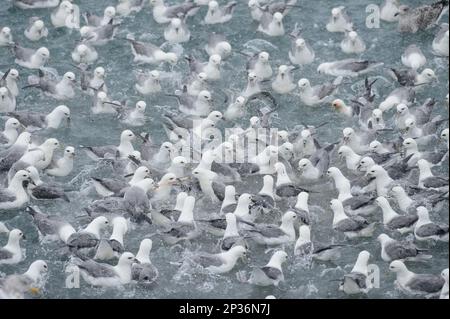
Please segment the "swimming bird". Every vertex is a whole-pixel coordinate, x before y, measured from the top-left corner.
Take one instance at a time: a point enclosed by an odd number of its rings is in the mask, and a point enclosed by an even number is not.
[[[432,164],[423,158],[418,160],[417,165],[419,168],[419,179],[418,186],[421,188],[430,188],[434,189],[447,188],[448,191],[449,180],[446,177],[434,176],[431,170]]]
[[[352,198],[350,181],[345,177],[339,168],[335,167],[331,167],[327,170],[326,174],[333,179],[336,188],[339,194],[338,196],[338,200],[342,202],[350,198]]]
[[[54,27],[58,28],[62,27],[66,27],[70,29],[80,29],[80,14],[79,7],[67,0],[65,0],[60,3],[59,7],[53,10],[51,14],[51,22]]]
[[[235,8],[238,3],[235,1],[231,1],[223,6],[219,6],[218,2],[214,0],[208,2],[208,10],[204,19],[204,23],[208,25],[211,24],[225,23],[231,20]]]
[[[272,14],[268,12],[264,12],[262,16],[261,15],[260,23],[257,30],[269,36],[274,37],[279,36],[283,36],[285,33],[283,22],[283,14],[279,12],[274,12],[276,13]]]
[[[67,146],[64,151],[63,156],[57,159],[53,158],[53,159],[49,166],[45,169],[45,173],[52,176],[64,177],[69,175],[72,172],[75,154],[75,148],[71,146]]]
[[[296,197],[302,192],[308,192],[308,191],[296,185],[291,180],[287,173],[286,168],[284,164],[279,162],[274,165],[277,174],[277,178],[275,188],[275,195],[282,197]]]
[[[252,73],[261,80],[265,80],[271,78],[273,74],[273,71],[270,65],[269,61],[270,57],[269,53],[268,53],[264,51],[252,56],[250,56],[250,58],[247,64],[247,70],[249,74]]]
[[[144,95],[148,95],[157,93],[161,91],[162,90],[160,82],[160,72],[156,70],[153,70],[147,73],[139,73],[137,76],[137,82],[135,86],[136,90],[140,93]]]
[[[21,9],[35,9],[50,8],[55,7],[59,5],[60,0],[13,0],[13,5]]]
[[[237,245],[232,247],[228,250],[217,254],[213,254],[201,252],[197,253],[191,257],[189,257],[190,261],[200,265],[206,270],[214,274],[222,274],[230,272],[235,266],[239,258],[243,258],[246,256],[247,250],[246,248],[240,245]]]
[[[326,29],[330,32],[342,32],[351,31],[353,28],[353,24],[350,18],[345,11],[345,7],[343,6],[339,6],[341,7],[336,7],[332,9],[331,13],[331,17],[329,21],[326,26]]]
[[[72,258],[71,262],[80,269],[80,273],[84,280],[92,286],[112,287],[130,283],[132,279],[132,264],[137,260],[131,252],[124,252],[120,257],[116,266],[112,266],[109,264],[96,262],[90,259],[84,261],[78,258]]]
[[[350,273],[345,275],[341,283],[340,282],[339,290],[344,291],[346,294],[351,295],[362,293],[367,293],[373,288],[368,278],[369,273],[368,266],[369,261],[370,257],[370,253],[364,250],[359,253],[357,260],[353,268]]]
[[[191,72],[200,73],[205,73],[208,80],[219,80],[221,77],[221,71],[220,66],[222,62],[222,59],[220,55],[215,54],[210,56],[207,62],[201,62],[196,59],[192,56],[185,57],[188,62]]]
[[[66,227],[62,227],[59,231],[59,236],[72,251],[76,252],[81,249],[90,248],[96,247],[99,242],[101,238],[101,231],[109,226],[109,222],[107,218],[103,216],[99,216],[92,221],[88,226],[78,232],[75,231],[72,226],[68,225]]]
[[[394,211],[388,201],[385,197],[379,196],[375,201],[377,205],[381,208],[383,215],[383,223],[385,227],[391,230],[398,230],[401,234],[412,231],[414,226],[418,219],[418,216],[414,214],[408,215],[401,215]]]
[[[17,209],[29,202],[30,198],[23,185],[23,182],[30,180],[30,173],[24,170],[20,170],[15,173],[9,184],[7,188],[0,188],[0,209],[5,210]]]
[[[449,229],[448,225],[439,225],[435,223],[430,220],[429,213],[427,208],[423,206],[419,206],[417,209],[418,220],[415,226],[414,231],[415,238],[419,241],[433,240],[436,241],[443,241],[448,242],[449,238]]]
[[[363,40],[358,34],[356,31],[349,31],[351,32],[346,32],[345,38],[341,41],[340,46],[343,52],[349,54],[358,53],[362,53],[366,50],[366,46]]]
[[[43,72],[44,71],[39,70],[39,76],[30,76],[28,79],[29,84],[23,88],[37,88],[43,91],[46,95],[59,100],[64,100],[71,99],[75,97],[75,89],[76,77],[73,72],[66,72],[60,80],[53,79],[48,75]]]
[[[323,103],[327,101],[336,90],[341,83],[343,78],[339,77],[331,83],[325,83],[320,85],[312,86],[311,85],[309,80],[304,78],[298,81],[298,86],[300,90],[300,98],[303,103],[309,106],[313,106],[314,105]]]
[[[291,66],[282,65],[278,68],[278,72],[277,75],[275,79],[272,83],[272,87],[274,91],[280,94],[287,94],[294,90],[296,86],[293,81],[292,75],[292,71],[296,68]]]
[[[351,217],[346,214],[344,210],[344,207],[341,201],[337,199],[332,199],[330,205],[334,215],[333,220],[333,229],[343,233],[346,237],[351,239],[357,237],[371,237],[375,229],[376,222],[370,224],[367,220],[360,216],[353,216]]]
[[[25,29],[24,33],[27,39],[31,41],[39,41],[39,40],[48,36],[48,30],[43,21],[38,18],[34,17],[29,19],[29,26]]]
[[[14,44],[13,39],[11,32],[11,29],[8,27],[3,27],[0,31],[0,47],[9,46],[9,45]]]
[[[116,10],[113,6],[109,6],[104,9],[103,16],[99,16],[92,14],[89,12],[85,12],[83,15],[85,21],[88,25],[95,26],[103,26],[109,24],[111,20],[113,20],[116,15]]]
[[[109,42],[114,39],[115,35],[116,35],[119,24],[114,24],[112,19],[108,24],[96,27],[88,26],[83,26],[80,30],[81,42],[88,45],[93,46],[104,46]]]
[[[23,256],[22,251],[20,244],[20,239],[26,239],[22,231],[18,229],[14,229],[9,232],[8,243],[0,249],[0,265],[10,264],[16,264],[22,261]]]
[[[118,152],[120,157],[125,158],[129,156],[134,150],[132,143],[133,140],[135,140],[135,135],[132,131],[128,130],[123,130],[120,136],[120,142],[119,146],[112,145],[91,147],[87,146],[81,146],[86,152],[89,157],[94,160],[98,160],[99,158],[114,157],[116,156],[116,152]]]
[[[347,169],[352,171],[356,171],[362,157],[359,155],[348,146],[344,145],[338,149],[338,156],[341,158],[345,159]]]
[[[382,167],[378,165],[374,165],[368,170],[366,175],[372,178],[375,178],[376,191],[377,191],[378,196],[388,196],[388,192],[392,183],[394,182],[392,178],[391,178],[386,170]]]
[[[439,56],[449,56],[449,27],[448,23],[442,23],[439,31],[436,35],[432,43],[433,53]]]
[[[23,67],[31,69],[37,69],[41,68],[46,64],[50,57],[50,52],[46,47],[42,47],[36,50],[23,47],[19,46],[18,44],[14,44],[12,48],[15,58],[15,63]]]
[[[16,101],[15,97],[7,87],[0,87],[0,113],[11,112],[13,112],[16,108]]]
[[[19,94],[19,87],[18,83],[19,77],[19,71],[13,68],[9,68],[4,74],[0,72],[1,79],[0,80],[1,85],[6,87],[10,92],[13,96],[17,97]]]
[[[46,262],[42,260],[35,260],[29,267],[25,273],[21,274],[16,274],[10,275],[5,277],[0,280],[0,298],[15,299],[24,299],[26,293],[39,291],[39,288],[43,287],[45,283],[45,277],[48,272],[48,266]]]
[[[310,256],[317,260],[326,262],[331,261],[335,261],[339,259],[341,255],[340,250],[343,245],[333,244],[324,244],[316,241],[312,242],[311,239],[311,233],[310,226],[306,225],[301,225],[299,228],[299,236],[296,242],[294,250],[294,255],[302,257]]]
[[[95,48],[83,43],[77,45],[71,55],[72,59],[78,64],[83,63],[88,65],[94,63],[98,58],[98,54]]]
[[[176,54],[171,52],[165,52],[161,49],[155,45],[151,43],[146,43],[137,41],[130,39],[126,39],[130,42],[134,58],[134,62],[141,63],[156,64],[158,65],[162,62],[167,62],[174,65],[178,62],[178,58]]]
[[[152,239],[145,238],[147,239],[142,240],[137,254],[136,255],[136,259],[138,262],[132,264],[132,279],[144,284],[149,285],[153,283],[157,280],[159,276],[159,272],[157,268],[153,265],[150,259],[150,255],[153,245]]]
[[[190,32],[186,23],[181,19],[177,18],[173,18],[170,23],[171,24],[168,24],[164,31],[164,38],[170,43],[181,43],[188,42],[190,38]]]
[[[297,65],[305,65],[309,64],[313,62],[315,58],[315,53],[312,47],[308,44],[304,38],[300,37],[295,33],[291,36],[293,37],[290,51],[289,52],[289,58],[292,64]]]
[[[154,20],[159,24],[163,24],[170,23],[171,19],[182,16],[186,17],[191,15],[196,12],[197,6],[195,3],[190,2],[186,2],[179,4],[177,4],[170,6],[165,5],[164,0],[150,0],[150,5],[153,7],[152,10]]]
[[[295,241],[296,235],[294,226],[294,222],[297,218],[297,214],[292,211],[288,211],[282,216],[281,220],[281,224],[279,227],[275,225],[271,224],[257,224],[253,227],[245,230],[249,238],[250,238],[260,245],[273,246],[279,245]]]
[[[183,209],[177,221],[169,225],[167,229],[160,233],[164,241],[169,244],[173,245],[181,241],[189,241],[199,236],[201,232],[197,227],[196,223],[194,219],[194,212],[193,212],[196,200],[193,196],[188,196],[184,202]]]
[[[205,46],[205,50],[209,56],[215,55],[219,55],[220,56],[222,60],[224,60],[229,57],[232,53],[232,47],[228,41],[227,41],[225,36],[221,34],[211,33],[208,38],[208,42]]]
[[[64,120],[70,122],[70,118],[71,114],[70,110],[67,106],[63,105],[59,105],[46,115],[38,112],[27,111],[23,111],[11,112],[7,114],[10,116],[18,119],[22,125],[24,125],[27,129],[32,131],[42,129],[58,129]]]
[[[390,263],[389,268],[390,271],[396,273],[396,282],[400,287],[402,289],[411,294],[438,294],[441,290],[445,283],[445,280],[440,276],[425,274],[416,274],[407,269],[406,265],[401,261],[397,260]]]
[[[242,281],[246,281],[251,284],[261,286],[269,286],[273,285],[276,287],[278,287],[280,283],[284,281],[284,276],[282,268],[283,263],[287,260],[287,253],[281,250],[274,253],[268,263],[263,267],[259,267],[254,269],[248,279]]]
[[[117,216],[112,219],[113,230],[111,235],[109,239],[101,239],[96,249],[94,259],[99,260],[107,260],[112,259],[115,257],[119,257],[124,251],[124,236],[128,231],[129,227],[128,222],[125,218],[121,216]]]
[[[368,73],[379,67],[383,65],[383,63],[381,63],[365,60],[349,59],[339,60],[340,61],[327,62],[320,64],[317,69],[317,72],[324,74],[331,75],[336,77],[340,76],[347,77],[354,77]]]
[[[398,24],[398,32],[416,33],[420,30],[425,30],[429,28],[438,22],[443,13],[448,7],[448,0],[441,0],[443,1],[438,1],[430,5],[424,5],[415,8],[411,8],[406,5],[401,5],[399,8],[399,12],[395,15],[399,17]]]
[[[220,247],[222,251],[226,251],[230,250],[233,246],[242,246],[247,247],[245,240],[239,233],[237,222],[237,218],[235,214],[231,213],[226,213],[225,216],[226,223],[226,227],[224,232],[223,237],[220,242]]]
[[[384,261],[389,262],[395,260],[426,260],[431,258],[433,256],[423,254],[423,250],[418,249],[415,245],[409,242],[401,242],[394,239],[385,234],[380,234],[377,239],[381,246],[381,257]]]

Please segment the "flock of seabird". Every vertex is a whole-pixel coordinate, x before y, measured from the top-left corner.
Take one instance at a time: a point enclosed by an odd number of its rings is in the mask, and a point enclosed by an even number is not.
[[[398,37],[427,33],[435,35],[432,41],[405,47],[398,65],[360,59],[359,55],[370,48],[358,32],[349,12],[344,6],[331,7],[329,21],[320,26],[326,32],[342,34],[339,48],[350,58],[319,64],[316,71],[330,80],[324,83],[313,83],[305,77],[294,83],[294,72],[318,59],[313,44],[302,36],[301,22],[290,32],[282,21],[287,14],[302,20],[302,1],[292,0],[281,1],[249,0],[248,10],[257,33],[269,41],[274,37],[290,37],[292,45],[286,55],[286,64],[274,69],[268,52],[247,53],[231,46],[226,37],[227,23],[233,23],[234,8],[247,5],[244,1],[180,0],[169,4],[162,0],[123,0],[96,13],[87,12],[71,0],[10,0],[15,9],[32,10],[50,8],[38,13],[50,15],[51,25],[46,25],[40,17],[33,17],[24,31],[0,25],[0,53],[14,56],[16,64],[0,67],[0,114],[5,121],[0,137],[0,241],[7,243],[0,248],[0,298],[22,298],[38,294],[45,286],[46,273],[65,271],[43,260],[33,261],[25,273],[19,273],[4,265],[20,265],[25,257],[21,244],[27,234],[18,229],[10,216],[25,215],[39,232],[41,246],[55,240],[64,248],[59,252],[67,268],[77,269],[87,284],[105,287],[138,284],[150,286],[161,278],[150,257],[155,237],[166,250],[173,246],[192,250],[192,245],[207,233],[220,239],[215,251],[192,251],[179,264],[194,264],[213,274],[236,272],[235,281],[260,286],[278,286],[285,281],[283,269],[285,263],[300,264],[298,260],[308,260],[308,268],[318,263],[339,264],[341,249],[348,249],[357,238],[379,243],[379,251],[351,250],[356,260],[352,270],[339,279],[336,288],[347,294],[367,294],[372,288],[370,258],[379,253],[396,277],[396,283],[405,293],[448,298],[448,268],[437,274],[416,274],[408,269],[410,262],[432,263],[436,241],[448,241],[448,225],[443,224],[441,214],[448,200],[448,178],[434,169],[448,164],[449,135],[447,118],[434,114],[437,108],[448,108],[448,97],[418,101],[415,96],[419,90],[432,90],[432,85],[440,85],[436,73],[429,67],[420,46],[431,46],[434,54],[449,62],[449,32],[447,23],[438,23],[449,7],[446,0],[414,7],[401,4],[396,0],[386,0],[379,9],[383,27],[388,23],[398,23]],[[117,101],[109,95],[106,69],[96,65],[102,46],[111,41],[126,43],[122,50],[131,50],[135,64],[151,65],[153,69],[139,73],[131,86],[142,96],[162,94],[179,108],[164,111],[162,122],[151,124],[164,130],[168,139],[157,146],[148,133],[136,134],[131,127],[143,126],[148,115],[147,102],[130,103]],[[63,104],[81,94],[92,96],[91,116],[111,114],[110,121],[119,121],[131,128],[117,133],[117,144],[65,146],[51,134],[66,125],[78,110]],[[190,29],[191,20],[200,19],[203,26],[222,24],[223,34],[211,33],[203,48],[208,58],[174,52],[132,35],[121,37],[116,33],[140,11],[149,12],[156,23],[164,25],[163,42],[181,45],[196,36]],[[113,172],[106,177],[92,172],[88,177],[90,193],[96,196],[84,210],[88,218],[72,226],[63,214],[51,215],[40,209],[40,201],[71,201],[71,193],[81,190],[59,180],[74,173],[74,160],[83,154],[99,165],[109,165]],[[319,107],[325,112],[335,112],[350,125],[330,143],[322,142],[321,135],[331,123],[315,126],[303,124],[292,130],[279,130],[270,137],[274,118],[290,106],[278,103],[277,96],[296,93],[302,108]],[[246,60],[247,85],[221,106],[210,84],[221,80],[223,62],[236,55]],[[58,28],[81,34],[71,54],[63,58],[72,64],[73,71],[61,75],[48,65],[54,63],[54,53],[40,43]],[[333,241],[325,244],[314,238],[320,218],[311,210],[310,197],[320,197],[324,189],[330,186],[335,194],[319,214],[332,214]],[[171,67],[184,63],[187,76],[179,90],[167,93],[161,83],[161,65]],[[56,108],[38,111],[16,102],[17,97],[38,91],[54,101]],[[388,75],[395,84],[395,90],[384,96],[377,95],[375,88],[381,74]],[[137,224],[149,228],[139,247],[129,247],[126,238],[132,236]],[[265,265],[250,264],[256,245],[267,248],[271,255]],[[360,81],[360,90],[352,99],[338,98],[339,88]],[[260,179],[264,185],[258,194],[249,194],[242,185]],[[221,123],[235,130],[223,142],[214,135]],[[235,121],[252,114],[248,128],[239,128]],[[199,204],[209,203],[209,213],[197,217]],[[24,32],[27,42],[16,43],[17,32]],[[198,139],[203,148],[200,152],[191,142]],[[243,162],[222,160],[242,156]],[[30,69],[28,78],[19,77]]]

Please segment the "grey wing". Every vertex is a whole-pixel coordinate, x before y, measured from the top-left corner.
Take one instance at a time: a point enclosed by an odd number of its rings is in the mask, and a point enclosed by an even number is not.
[[[3,248],[0,248],[0,260],[4,260],[9,259],[13,257],[13,255],[10,251]]]
[[[16,198],[16,196],[11,192],[7,189],[0,189],[0,202],[7,202],[14,201]]]
[[[132,278],[140,282],[149,283],[154,282],[158,277],[158,270],[151,264],[133,264],[132,269]]]
[[[393,243],[388,243],[385,247],[386,252],[392,260],[397,260],[404,259],[409,257],[413,257],[417,256],[418,252],[416,248],[412,245],[407,245],[397,242],[391,242]]]
[[[269,25],[272,21],[273,20],[273,16],[269,13],[268,12],[264,12],[262,16],[261,15],[260,24],[261,25],[263,29],[267,29]]]
[[[222,183],[218,181],[213,181],[212,183],[212,187],[214,191],[215,194],[220,201],[223,201],[225,197],[225,188],[226,186]]]
[[[132,46],[136,54],[140,55],[149,56],[153,56],[156,51],[161,49],[150,43],[144,43],[136,41],[131,41]]]
[[[356,272],[352,272],[352,273],[345,275],[344,276],[344,283],[346,279],[347,280],[350,280],[354,282],[358,287],[362,289],[366,288],[366,279],[367,277],[363,274]]]
[[[101,158],[103,158],[108,154],[112,156],[114,156],[117,150],[117,147],[112,145],[107,146],[89,147],[84,147],[93,153],[97,156]]]
[[[344,207],[349,206],[352,210],[356,210],[362,207],[372,203],[375,199],[375,196],[372,195],[362,194],[361,195],[355,196],[344,201],[343,203]]]
[[[273,225],[257,225],[256,231],[260,233],[263,236],[267,238],[276,238],[281,237],[286,235],[287,234],[278,227],[279,226]]]
[[[416,109],[414,113],[414,115],[416,118],[416,124],[419,125],[423,125],[429,122],[431,114],[432,114],[434,106],[435,105],[437,101],[436,100],[432,98],[428,98],[423,104],[423,105]]]
[[[86,21],[88,25],[99,26],[101,24],[102,20],[102,18],[98,16],[94,15],[89,12],[86,12],[84,15]]]
[[[313,91],[316,96],[318,96],[319,99],[322,99],[332,94],[336,87],[334,84],[330,83],[325,83],[325,84],[313,87]]]
[[[441,226],[433,223],[429,223],[420,227],[416,230],[416,234],[421,237],[426,237],[438,235],[438,236],[442,236],[448,233],[450,231],[449,230],[448,226]]]
[[[389,227],[395,229],[412,226],[418,219],[418,217],[414,215],[400,215],[395,218],[389,223]]]
[[[51,199],[62,198],[67,201],[70,201],[62,188],[55,186],[44,185],[40,185],[33,189],[32,193],[35,198],[40,199]]]
[[[95,247],[98,243],[99,240],[92,234],[87,232],[78,232],[80,233],[75,233],[71,235],[67,241],[67,245],[70,247],[76,248],[78,249],[82,248]]]
[[[107,264],[101,263],[96,262],[92,260],[88,260],[78,264],[79,268],[84,270],[90,275],[93,277],[98,278],[113,277],[117,277],[117,275],[113,267],[113,266]]]
[[[234,9],[237,4],[237,2],[236,1],[232,1],[230,2],[223,7],[223,13],[224,15],[228,15],[232,14]]]
[[[445,178],[436,176],[434,176],[432,177],[426,178],[423,182],[424,187],[429,188],[437,188],[444,187],[449,185],[449,180]]]
[[[282,273],[279,269],[271,267],[265,266],[266,267],[262,267],[261,269],[265,275],[269,278],[273,280],[277,280],[281,278],[283,274]]]
[[[97,36],[99,40],[110,39],[113,37],[115,28],[117,27],[117,25],[109,24],[105,25],[96,29]]]
[[[45,115],[41,114],[42,113],[31,112],[27,112],[23,111],[25,112],[13,112],[7,113],[7,115],[16,118],[21,123],[25,126],[42,127],[44,127],[46,123],[45,119]]]
[[[449,29],[449,24],[447,23],[442,23],[441,26],[441,28],[436,36],[435,41],[438,42],[442,41],[442,40],[445,36],[446,33]]]
[[[225,251],[227,251],[233,247],[236,243],[238,243],[244,240],[239,236],[236,236],[232,237],[227,237],[222,240],[221,245],[221,249]]]
[[[185,16],[193,9],[197,6],[193,3],[187,3],[189,2],[178,5],[176,5],[168,7],[166,11],[166,16],[170,18],[184,17]]]
[[[32,49],[22,47],[16,44],[13,48],[15,56],[18,60],[25,61],[30,61],[31,57],[34,55],[35,51]]]
[[[108,189],[115,193],[118,193],[123,189],[129,186],[126,181],[121,180],[117,179],[107,178],[91,178],[94,180],[98,182]]]
[[[345,62],[340,65],[340,69],[347,70],[349,70],[356,73],[364,70],[368,68],[370,64],[370,62],[366,60],[367,61],[359,61],[350,59],[346,62]]]
[[[442,288],[445,282],[445,280],[441,277],[433,275],[423,274],[416,274],[407,284],[408,287],[413,290],[419,291],[423,291],[428,293],[432,293],[439,292]]]
[[[220,267],[223,263],[221,259],[216,255],[205,253],[200,253],[197,255],[193,256],[193,260],[200,265],[205,268],[212,266]]]
[[[342,232],[345,232],[358,231],[362,229],[363,229],[363,224],[356,221],[352,219],[348,218],[346,219],[341,221],[336,225],[336,229]]]

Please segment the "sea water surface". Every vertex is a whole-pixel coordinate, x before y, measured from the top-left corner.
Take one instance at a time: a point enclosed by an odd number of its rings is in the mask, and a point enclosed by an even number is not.
[[[394,285],[395,276],[388,271],[388,264],[380,259],[380,248],[375,238],[383,230],[380,224],[373,238],[345,241],[349,246],[343,249],[342,258],[334,264],[316,264],[306,267],[293,257],[293,245],[284,246],[290,257],[284,266],[286,282],[279,287],[262,288],[239,282],[236,278],[236,270],[250,271],[252,265],[262,266],[269,260],[272,252],[265,252],[263,248],[253,247],[248,262],[240,262],[231,273],[219,276],[179,269],[177,262],[182,259],[186,246],[170,248],[155,235],[151,259],[160,272],[158,283],[150,288],[132,284],[113,289],[93,288],[81,280],[80,288],[66,288],[66,272],[67,258],[60,253],[62,246],[58,242],[39,242],[38,233],[29,215],[22,209],[13,212],[1,213],[0,218],[10,226],[23,230],[28,239],[22,244],[26,251],[26,259],[16,266],[1,266],[0,275],[25,271],[29,264],[36,259],[45,259],[49,265],[48,281],[38,298],[262,298],[270,294],[280,298],[349,298],[337,290],[337,280],[351,270],[360,250],[368,250],[372,255],[371,262],[379,266],[381,278],[380,287],[371,291],[368,296],[358,296],[354,298],[402,298],[406,297]],[[438,28],[415,34],[399,35],[394,24],[381,22],[381,28],[366,28],[366,5],[382,1],[356,0],[341,1],[323,0],[310,1],[298,0],[300,7],[293,9],[283,21],[288,34],[297,22],[302,29],[302,35],[312,46],[316,53],[316,61],[293,72],[296,81],[305,76],[313,85],[333,78],[316,73],[317,66],[323,62],[343,59],[349,56],[341,52],[339,44],[344,34],[327,32],[325,27],[333,7],[344,5],[356,28],[367,44],[367,50],[360,58],[381,62],[390,67],[402,67],[400,56],[408,44],[417,43],[428,59],[427,66],[435,70],[439,78],[439,83],[419,91],[417,98],[419,103],[430,97],[438,99],[434,114],[447,115],[444,100],[448,90],[448,59],[434,56],[431,51],[431,43]],[[120,132],[128,127],[111,116],[90,114],[91,98],[78,92],[77,98],[65,103],[72,109],[72,125],[53,131],[42,131],[37,133],[42,138],[55,137],[65,146],[71,145],[77,148],[75,167],[71,175],[58,181],[70,183],[83,191],[69,193],[70,204],[61,200],[32,202],[46,212],[62,216],[77,228],[84,227],[89,221],[83,209],[96,197],[89,185],[89,178],[92,173],[108,176],[111,170],[98,166],[79,149],[78,145],[103,145],[118,144]],[[236,94],[246,87],[246,58],[237,51],[257,52],[263,50],[270,52],[270,60],[274,71],[280,64],[289,64],[288,55],[290,40],[288,36],[272,38],[256,31],[258,24],[251,20],[246,1],[239,0],[232,20],[225,24],[205,26],[201,22],[207,10],[203,7],[195,17],[189,19],[189,26],[192,36],[190,42],[173,48],[183,56],[191,54],[202,60],[208,59],[203,48],[210,32],[224,33],[233,47],[234,55],[223,64],[223,79],[212,85],[217,110],[225,111],[222,92],[228,90]],[[106,69],[109,94],[115,100],[129,100],[132,105],[143,98],[147,103],[147,121],[144,126],[131,128],[136,133],[149,132],[158,145],[166,139],[160,120],[163,109],[177,110],[177,101],[162,94],[142,98],[134,88],[136,71],[155,69],[149,65],[135,65],[129,44],[121,39],[132,33],[136,39],[161,45],[165,42],[163,35],[164,26],[155,24],[148,4],[141,12],[123,19],[116,39],[101,47],[97,47],[99,58],[93,66],[102,66]],[[78,33],[63,29],[54,29],[50,22],[50,10],[22,10],[12,7],[7,0],[0,0],[0,27],[9,26],[16,41],[26,47],[37,48],[44,45],[50,49],[51,56],[48,66],[56,68],[60,74],[74,70],[70,54],[80,38]],[[318,138],[321,143],[334,142],[341,136],[342,129],[356,123],[335,113],[328,104],[310,108],[303,105],[296,93],[285,96],[275,95],[280,107],[274,126],[280,129],[290,129],[302,123],[313,125],[329,122],[319,133]],[[343,238],[331,230],[332,218],[329,202],[336,194],[328,184],[320,194],[312,194],[310,200],[314,217],[318,222],[312,236],[318,240],[343,242]],[[60,103],[34,90],[23,90],[18,98],[17,109],[48,112]],[[411,263],[407,265],[415,272],[439,274],[448,264],[448,244],[438,244],[430,250],[434,258],[426,263]],[[163,73],[162,84],[164,93],[172,93],[179,88],[189,69],[186,62],[182,58],[174,68],[164,65],[157,67]],[[31,16],[37,16],[44,20],[50,31],[47,39],[32,43],[24,37],[23,32]],[[125,237],[126,250],[136,253],[140,242],[145,236],[156,232],[156,227],[136,224]],[[37,72],[16,66],[13,57],[7,48],[0,48],[0,70],[4,71],[13,65],[21,74],[20,84],[24,87],[28,76]],[[100,15],[106,6],[118,4],[113,0],[75,0],[82,10]],[[348,101],[363,84],[364,77],[346,80],[337,97]],[[192,251],[198,250],[216,252],[218,238],[205,235],[186,248]],[[381,79],[375,86],[378,104],[396,85]],[[257,177],[237,187],[238,192],[258,192],[262,184],[262,177]],[[448,202],[441,210],[432,212],[432,219],[448,224]],[[219,207],[197,206],[195,212],[196,216],[207,216],[212,211],[218,211]],[[245,128],[252,113],[237,122]],[[412,7],[432,1],[407,1]],[[387,77],[384,69],[370,75]],[[393,120],[391,111],[384,117],[389,123]],[[294,203],[286,202],[281,205],[286,208]],[[1,245],[5,244],[5,238],[0,238]],[[0,119],[1,126],[6,119]]]

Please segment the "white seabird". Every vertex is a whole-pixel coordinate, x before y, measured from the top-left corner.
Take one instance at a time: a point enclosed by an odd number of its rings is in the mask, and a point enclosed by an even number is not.
[[[139,283],[143,283],[148,285],[154,283],[158,279],[159,275],[158,269],[153,265],[150,259],[150,253],[152,249],[153,243],[151,239],[145,238],[147,239],[142,240],[139,249],[138,253],[136,255],[136,260],[140,263],[133,263],[132,268],[132,279],[138,281]]]
[[[246,248],[240,245],[232,246],[229,250],[217,254],[201,253],[197,253],[188,259],[191,261],[200,265],[206,270],[212,273],[217,274],[222,274],[230,272],[235,266],[239,258],[243,258],[246,256],[247,250]]]
[[[24,33],[27,38],[31,41],[39,41],[39,40],[48,36],[48,30],[43,21],[37,18],[32,18],[31,17],[29,26],[25,29]]]
[[[326,29],[330,32],[342,32],[351,31],[353,28],[353,24],[350,18],[344,10],[346,8],[343,6],[339,6],[341,7],[336,7],[332,9],[331,13],[331,17],[327,25],[326,24]]]
[[[7,244],[0,249],[0,265],[9,264],[16,264],[21,261],[23,257],[22,250],[20,244],[20,239],[25,238],[25,237],[22,231],[18,229],[14,229],[9,232],[9,236]]]
[[[407,242],[400,242],[392,238],[385,234],[380,234],[377,239],[381,246],[381,257],[384,261],[389,262],[395,260],[412,260],[410,261],[419,260],[426,260],[431,258],[433,256],[426,255],[422,253],[423,251],[417,248],[414,244]]]
[[[360,216],[354,216],[350,217],[345,213],[344,208],[342,202],[337,199],[333,199],[330,204],[332,210],[334,215],[333,220],[333,229],[343,233],[349,238],[362,237],[371,237],[375,229],[376,223],[370,223],[365,219]]]
[[[418,219],[417,215],[401,215],[395,212],[390,205],[388,200],[384,197],[380,196],[375,201],[377,205],[381,208],[383,216],[383,223],[385,227],[391,230],[397,230],[401,233],[404,233],[412,231],[414,226]]]
[[[282,264],[287,260],[287,253],[281,250],[275,252],[266,266],[254,269],[251,274],[249,280],[242,280],[248,282],[248,283],[260,286],[269,286],[273,285],[276,287],[284,280],[284,276],[282,268]]]
[[[427,208],[423,206],[419,206],[417,209],[418,220],[415,226],[414,231],[415,238],[419,241],[433,240],[438,241],[442,241],[449,242],[449,229],[448,225],[439,225],[435,223],[430,220],[429,213]]]
[[[84,261],[77,258],[72,258],[72,264],[76,265],[80,270],[81,275],[86,282],[94,286],[99,286],[110,287],[122,285],[130,283],[132,279],[132,264],[137,260],[131,252],[125,252],[120,256],[117,266],[112,266],[105,263],[99,263],[92,260],[88,260]]]
[[[397,260],[392,262],[389,266],[389,271],[396,273],[397,278],[396,282],[400,287],[402,289],[409,293],[414,294],[438,294],[441,290],[445,283],[445,280],[440,276],[433,275],[427,274],[416,274],[408,270],[406,266],[402,261]]]
[[[352,270],[349,274],[344,275],[344,278],[339,287],[339,289],[350,295],[362,293],[368,293],[372,289],[372,285],[368,280],[368,266],[370,256],[369,252],[364,250],[359,253],[357,260]]]
[[[15,63],[23,67],[31,69],[37,69],[42,68],[46,64],[50,57],[50,52],[46,47],[42,47],[36,50],[22,47],[16,44],[13,46],[13,50],[15,57]]]

